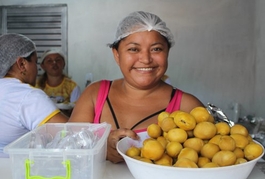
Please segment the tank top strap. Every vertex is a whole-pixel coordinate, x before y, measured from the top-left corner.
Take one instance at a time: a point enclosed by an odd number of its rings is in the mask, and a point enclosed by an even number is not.
[[[166,109],[166,112],[172,113],[173,112],[180,109],[181,99],[182,99],[183,91],[182,91],[178,89],[176,89],[175,95],[174,95]]]
[[[106,80],[101,80],[100,85],[100,86],[97,98],[96,105],[94,111],[95,109],[94,113],[95,111],[94,123],[100,123],[100,118],[104,104],[106,100],[109,90],[111,82],[112,81]]]

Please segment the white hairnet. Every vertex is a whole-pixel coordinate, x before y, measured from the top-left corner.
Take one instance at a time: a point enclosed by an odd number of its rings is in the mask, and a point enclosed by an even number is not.
[[[111,44],[108,46],[112,47],[116,44],[122,39],[134,33],[144,31],[149,31],[153,30],[158,32],[167,39],[171,47],[175,44],[173,35],[168,27],[166,27],[166,23],[161,20],[157,15],[146,12],[141,11],[137,11],[130,14],[121,21],[118,26],[116,34],[115,41]]]
[[[10,68],[16,61],[17,57],[28,57],[32,52],[36,51],[36,49],[35,45],[32,40],[25,36],[20,34],[11,33],[9,34],[5,34],[1,36],[0,37],[0,78],[4,77]]]
[[[55,49],[50,49],[45,51],[42,55],[40,59],[42,64],[44,60],[48,55],[53,54],[60,54],[58,55],[62,56],[63,59],[66,60],[66,58],[64,54],[61,49],[57,48],[53,48]]]

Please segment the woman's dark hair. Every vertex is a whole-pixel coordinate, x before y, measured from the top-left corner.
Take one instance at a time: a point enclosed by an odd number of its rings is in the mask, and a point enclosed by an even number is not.
[[[23,57],[24,59],[30,62],[31,62],[31,58],[34,54],[35,53],[37,52],[35,51],[33,52],[28,56],[27,57]]]
[[[121,40],[117,42],[110,45],[109,46],[110,48],[114,48],[114,49],[118,50],[119,45]]]
[[[40,76],[39,80],[37,82],[39,87],[43,90],[45,87],[47,79],[47,74],[45,71],[44,74]]]

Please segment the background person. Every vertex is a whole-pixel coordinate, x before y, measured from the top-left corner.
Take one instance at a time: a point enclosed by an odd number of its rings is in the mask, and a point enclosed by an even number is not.
[[[156,15],[146,12],[139,11],[132,13],[121,21],[117,29],[115,41],[109,45],[112,49],[115,60],[123,75],[123,78],[110,81],[104,80],[93,83],[86,88],[78,100],[71,116],[68,122],[92,122],[97,123],[106,122],[112,125],[112,130],[108,138],[108,142],[107,159],[115,163],[123,161],[123,159],[118,153],[116,149],[116,143],[123,137],[128,136],[134,139],[138,138],[136,132],[145,131],[148,126],[153,123],[157,123],[157,116],[163,111],[172,112],[179,109],[186,112],[190,112],[195,107],[203,105],[197,98],[190,94],[184,92],[166,83],[161,79],[167,70],[169,50],[174,44],[173,35],[162,20]]]
[[[41,90],[34,87],[35,85],[37,73],[37,57],[36,48],[33,42],[25,36],[18,34],[6,34],[1,36],[0,37],[0,157],[8,157],[8,155],[3,153],[3,148],[7,145],[28,132],[45,123],[52,122],[67,122],[68,118],[60,112],[60,111],[46,94]]]
[[[42,55],[41,60],[41,67],[44,71],[44,73],[38,79],[36,87],[40,88],[41,89],[57,103],[63,103],[67,104],[71,103],[75,103],[76,101],[79,97],[81,92],[80,88],[76,83],[63,73],[63,72],[65,65],[65,55],[58,49],[50,49],[52,50],[48,50]],[[63,112],[69,116],[70,116],[72,109],[68,110],[64,110],[62,109]]]

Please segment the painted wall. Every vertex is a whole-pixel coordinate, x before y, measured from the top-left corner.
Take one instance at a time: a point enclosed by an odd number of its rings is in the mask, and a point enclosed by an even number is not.
[[[158,15],[165,21],[175,36],[176,44],[171,50],[169,60],[169,66],[167,74],[170,76],[173,85],[196,96],[205,104],[210,102],[223,109],[230,118],[233,118],[233,103],[238,102],[241,106],[241,116],[248,114],[252,114],[265,117],[265,112],[263,109],[265,81],[265,74],[262,70],[265,65],[263,58],[265,53],[264,48],[265,38],[261,31],[265,29],[264,14],[265,4],[263,0],[168,0],[161,1],[157,0],[80,0],[76,1],[68,0],[33,0],[1,0],[0,5],[16,5],[64,3],[68,4],[68,36],[69,74],[84,90],[85,82],[85,73],[92,72],[94,76],[94,80],[120,78],[121,74],[112,56],[111,50],[105,45],[113,41],[117,24],[125,16],[132,11],[139,10],[149,11]]]
[[[264,104],[265,98],[265,71],[264,73],[265,65],[265,18],[264,20],[265,14],[265,10],[264,12],[265,6],[265,1],[263,0],[256,0],[255,9],[255,33],[254,31],[255,39],[255,48],[253,49],[257,50],[254,52],[255,56],[255,89],[254,94],[255,92],[254,105],[256,114],[258,114],[264,118],[265,118]]]

